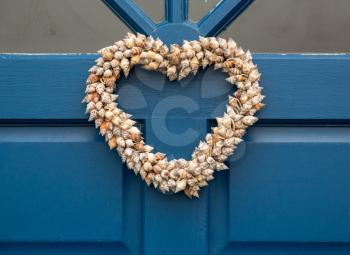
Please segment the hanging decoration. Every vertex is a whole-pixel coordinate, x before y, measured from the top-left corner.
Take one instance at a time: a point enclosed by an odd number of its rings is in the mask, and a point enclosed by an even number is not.
[[[213,37],[200,37],[198,41],[184,41],[182,46],[174,44],[168,47],[160,40],[140,34],[129,34],[123,39],[111,46],[103,48],[98,52],[101,56],[96,60],[96,64],[89,70],[90,74],[87,79],[86,95],[83,101],[87,103],[86,111],[89,115],[89,121],[93,121],[108,144],[110,149],[117,151],[123,162],[149,185],[152,185],[163,193],[170,192],[176,193],[183,191],[189,197],[198,197],[198,191],[212,180],[214,172],[228,169],[224,162],[235,150],[237,145],[241,142],[247,128],[257,121],[256,112],[264,107],[262,101],[264,97],[261,93],[262,89],[259,85],[260,73],[252,61],[252,57],[249,51],[245,52],[231,39],[227,40]],[[153,152],[153,147],[145,143],[141,131],[137,128],[136,121],[132,120],[131,115],[119,108],[116,102],[119,95],[114,94],[117,81],[122,74],[127,78],[131,69],[138,64],[148,71],[159,71],[168,77],[171,81],[183,79],[191,74],[195,75],[200,68],[204,69],[211,66],[228,74],[226,81],[237,86],[237,90],[233,95],[229,96],[226,110],[222,116],[216,118],[217,126],[212,128],[212,132],[206,135],[204,141],[200,141],[198,145],[193,151],[191,160],[180,159],[168,160],[165,153],[159,152]]]

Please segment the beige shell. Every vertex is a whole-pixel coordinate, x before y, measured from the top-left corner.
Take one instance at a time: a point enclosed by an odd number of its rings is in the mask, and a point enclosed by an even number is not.
[[[177,79],[177,69],[175,65],[171,65],[173,66],[168,66],[167,71],[167,77],[168,77],[170,81],[172,81],[176,79]]]
[[[121,61],[121,65],[120,65],[123,72],[125,76],[125,77],[129,77],[128,76],[130,69],[130,64],[127,58],[123,58]]]
[[[190,65],[192,73],[193,73],[195,76],[199,68],[199,61],[197,57],[193,57],[190,61]]]

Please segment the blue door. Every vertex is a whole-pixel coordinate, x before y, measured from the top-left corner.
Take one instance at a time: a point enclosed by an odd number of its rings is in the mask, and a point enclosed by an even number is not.
[[[248,133],[236,152],[228,161],[229,171],[216,173],[215,178],[200,194],[200,198],[191,200],[182,195],[165,195],[147,186],[124,166],[117,154],[110,151],[104,140],[87,120],[81,100],[84,92],[87,72],[97,55],[29,55],[1,54],[0,62],[0,254],[143,254],[147,255],[200,254],[350,254],[350,158],[350,55],[255,54],[254,58],[262,74],[266,108],[257,116],[261,119]],[[226,98],[233,88],[228,86],[222,73],[209,69],[179,82],[169,82],[163,75],[136,68],[128,77],[117,84],[121,107],[132,113],[138,121],[148,143],[174,157],[189,158],[194,147],[215,122],[215,117],[224,111]],[[223,0],[206,16],[195,25],[187,19],[188,0],[166,0],[166,21],[156,24],[130,0],[105,0],[106,4],[134,31],[159,37],[167,43],[180,43],[184,39],[195,39],[199,36],[216,36],[253,1],[247,0]]]

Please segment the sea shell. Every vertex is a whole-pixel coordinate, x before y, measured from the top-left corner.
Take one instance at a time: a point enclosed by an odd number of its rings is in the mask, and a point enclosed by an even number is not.
[[[199,68],[199,61],[197,57],[193,57],[190,61],[190,66],[193,74],[196,75],[197,72]]]
[[[181,61],[181,66],[182,68],[186,68],[190,66],[190,61],[187,59],[185,59]]]
[[[207,67],[210,63],[210,62],[207,58],[203,58],[202,61],[202,65],[203,69],[207,68]]]
[[[102,67],[104,62],[103,58],[101,57],[95,60],[95,62],[97,67]]]
[[[187,184],[187,180],[183,179],[181,180],[180,180],[176,182],[176,186],[175,193],[179,192],[180,191],[184,190]]]
[[[249,77],[248,76],[249,81],[254,82],[259,80],[261,75],[257,70],[252,70],[254,71],[250,72]]]
[[[132,55],[137,55],[141,54],[142,50],[140,47],[135,46],[135,48],[134,46],[131,50]]]
[[[159,52],[162,56],[166,56],[169,52],[169,50],[167,46],[166,45],[162,45],[159,50]]]
[[[217,40],[219,44],[219,47],[223,49],[226,49],[228,46],[227,41],[224,39],[219,37]]]
[[[186,68],[182,68],[179,73],[178,80],[182,80],[183,79],[189,75],[191,71],[191,68],[189,67],[184,67]]]
[[[238,48],[236,48],[235,52],[235,56],[239,58],[244,58],[245,53],[243,49],[240,47]]]
[[[146,177],[144,179],[148,186],[150,186],[150,184],[152,184],[155,178],[155,174],[153,172],[149,172],[151,173],[148,173]]]
[[[135,45],[134,42],[134,40],[132,36],[128,36],[128,37],[124,39],[125,46],[130,49],[131,48]]]
[[[206,169],[202,171],[202,174],[205,176],[209,176],[213,174],[214,172],[214,170],[210,169]]]
[[[126,142],[125,143],[126,147],[133,147],[134,145],[134,141],[133,143],[132,139],[128,139],[124,141]]]
[[[130,64],[133,66],[140,63],[141,59],[140,55],[136,55],[132,56],[130,60]]]
[[[210,40],[209,45],[211,49],[217,49],[219,47],[219,43],[215,37],[211,37]]]
[[[95,128],[97,128],[103,123],[103,119],[102,118],[98,118],[96,119],[95,120]]]
[[[114,54],[115,61],[116,60],[121,60],[124,56],[123,52],[119,51],[116,51]]]
[[[188,49],[190,50],[186,50],[186,57],[189,59],[193,58],[196,54],[196,52],[192,49]]]
[[[162,170],[161,173],[160,173],[163,179],[168,179],[169,177],[169,171],[165,169],[166,170]]]
[[[175,80],[177,77],[177,70],[175,65],[171,66],[170,65],[167,69],[167,77],[168,77],[170,81]]]
[[[246,125],[250,126],[254,124],[254,123],[259,119],[253,116],[246,116],[242,118],[242,122]]]
[[[181,51],[179,47],[177,46],[179,45],[171,45],[171,54],[168,55],[168,59],[171,65],[177,65],[179,64],[181,60],[180,57]]]
[[[121,61],[121,65],[120,65],[123,72],[125,76],[125,77],[129,77],[128,76],[130,69],[130,64],[127,58],[123,58]]]
[[[102,107],[102,109],[98,110],[98,114],[102,119],[105,115],[105,111]]]
[[[85,102],[93,102],[97,103],[100,99],[100,95],[96,92],[92,93],[87,94],[87,95],[84,99]]]
[[[97,75],[93,73],[91,73],[87,79],[87,83],[89,84],[98,82],[100,79],[101,78]]]
[[[114,136],[110,139],[109,139],[108,143],[110,150],[111,150],[117,147],[116,137]]]
[[[148,173],[143,169],[141,168],[139,172],[142,179],[144,180],[146,177]]]
[[[123,52],[123,56],[126,58],[130,58],[133,54],[132,55],[132,50],[130,49],[128,49]]]
[[[206,57],[209,61],[209,65],[210,64],[215,61],[216,57],[211,51],[207,50],[206,50],[204,54],[205,54],[205,59]]]
[[[235,62],[233,58],[229,58],[231,59],[228,59],[224,62],[223,67],[226,68],[231,68],[235,66]]]
[[[119,137],[116,139],[116,141],[118,146],[124,148],[125,146],[125,140],[123,138]]]
[[[155,42],[152,36],[148,36],[150,37],[147,37],[144,43],[144,47],[147,51],[148,50],[152,49],[154,42]]]
[[[160,64],[163,60],[163,59],[162,55],[158,54],[154,54],[156,55],[152,56],[152,59],[156,62]]]
[[[104,84],[109,87],[112,87],[113,88],[116,82],[116,77],[114,76],[110,76],[112,77],[105,77],[102,79]],[[113,90],[112,91],[113,93]]]
[[[105,135],[108,130],[112,129],[113,126],[111,122],[107,121],[103,122],[100,126],[100,133],[101,135]]]
[[[103,83],[99,83],[97,84],[95,89],[98,94],[102,94],[105,90],[105,87]]]
[[[230,49],[235,50],[237,47],[237,45],[235,41],[231,38],[229,38],[227,42],[227,48]]]
[[[159,187],[160,190],[164,193],[169,192],[169,187],[166,181],[162,181]]]
[[[210,39],[206,37],[203,37],[199,36],[199,40],[201,44],[201,45],[204,49],[208,49],[210,45]]]
[[[221,69],[223,67],[223,63],[215,63],[214,68],[214,70]]]
[[[91,67],[88,71],[88,72],[92,73],[96,73],[96,72],[99,67],[95,65]]]
[[[230,115],[224,115],[224,117],[217,117],[216,119],[219,126],[221,126],[221,125],[225,127],[226,128],[232,128],[233,124],[234,126],[233,120],[228,116]]]
[[[95,109],[95,103],[93,102],[89,102],[87,105],[85,113],[89,113],[91,110]]]
[[[91,121],[97,119],[98,113],[99,112],[95,109],[93,109],[90,111],[90,115],[88,121]]]
[[[230,169],[223,163],[217,163],[216,166],[216,170],[219,171]]]
[[[262,103],[258,103],[254,105],[253,104],[253,108],[257,110],[260,110],[266,105]]]
[[[163,60],[159,65],[159,67],[160,69],[167,68],[168,64],[169,66],[169,61],[167,60]]]
[[[119,78],[120,76],[121,69],[120,66],[116,66],[118,67],[113,68],[113,72],[114,72],[116,78]]]
[[[153,51],[157,52],[161,49],[160,48],[163,44],[163,42],[158,38],[157,38],[154,43],[152,47]]]
[[[107,70],[111,68],[111,63],[109,62],[104,62],[102,68],[103,70]]]
[[[150,71],[154,71],[158,69],[159,65],[160,65],[159,62],[154,61],[148,64],[143,66],[143,68]]]
[[[125,154],[128,158],[129,157],[133,155],[133,149],[132,149],[129,147],[127,147],[124,151],[124,156]]]

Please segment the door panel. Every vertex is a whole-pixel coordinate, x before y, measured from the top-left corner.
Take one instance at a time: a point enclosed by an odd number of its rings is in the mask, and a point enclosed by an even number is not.
[[[348,154],[350,150],[350,127],[257,127],[251,129],[247,137],[245,153],[240,159],[230,163],[229,200],[229,215],[230,241],[243,241],[322,242],[350,242],[350,236],[350,205],[345,194],[350,194],[349,179],[350,181]]]
[[[348,88],[350,77],[350,56],[345,54],[331,55],[265,54],[254,54],[254,60],[262,74],[262,85],[267,96],[267,107],[258,115],[262,119],[271,119],[294,120],[350,119],[349,102],[350,92]],[[87,120],[84,111],[84,105],[80,104],[85,87],[85,81],[87,77],[87,71],[93,64],[93,60],[97,58],[96,54],[62,55],[21,55],[1,54],[0,59],[0,71],[3,76],[1,82],[1,104],[0,119],[65,119],[69,120],[74,119]],[[136,96],[138,90],[127,88],[121,98],[128,107],[124,107],[133,113],[136,118],[144,118],[150,114],[158,101],[170,95],[185,95],[196,100],[201,98],[201,106],[193,117],[209,118],[212,113],[208,109],[213,110],[221,103],[226,102],[227,97],[220,93],[218,97],[210,97],[210,93],[215,93],[216,88],[220,86],[220,91],[228,93],[230,87],[224,79],[225,75],[220,72],[214,72],[211,68],[181,82],[168,82],[163,74],[147,72],[138,67],[136,71],[132,72],[127,80],[120,79],[118,88],[128,85],[135,86],[141,90],[148,106],[147,110],[132,107],[124,101],[129,100]],[[221,107],[218,111],[223,111],[224,107]],[[209,98],[214,100],[204,101]]]
[[[114,153],[110,153],[103,141],[91,127],[32,127],[0,127],[1,183],[0,201],[2,205],[0,212],[0,239],[10,241],[86,241],[90,240],[99,241],[122,241],[123,201],[123,173],[120,159]]]

